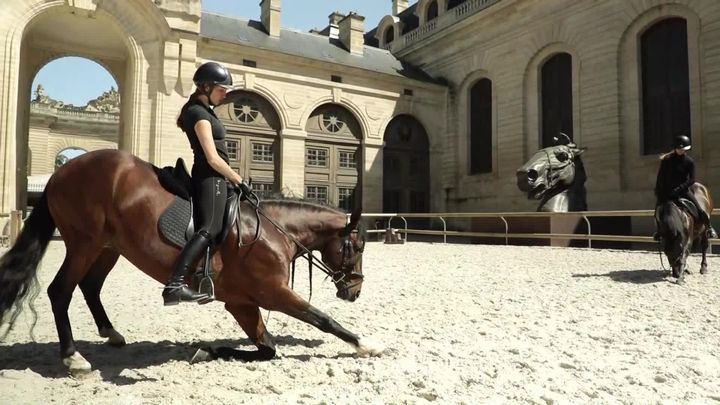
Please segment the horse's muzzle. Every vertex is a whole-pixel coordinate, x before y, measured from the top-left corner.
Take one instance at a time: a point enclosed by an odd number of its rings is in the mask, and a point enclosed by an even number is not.
[[[338,290],[336,294],[336,297],[346,301],[353,302],[360,296],[360,289],[355,290],[351,288],[345,288]]]

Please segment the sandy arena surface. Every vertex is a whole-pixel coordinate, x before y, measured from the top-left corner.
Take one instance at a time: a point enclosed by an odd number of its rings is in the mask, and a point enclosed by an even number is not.
[[[269,314],[268,329],[275,337],[280,357],[265,363],[220,362],[188,363],[196,348],[204,345],[249,347],[247,338],[220,303],[162,307],[160,285],[121,259],[104,286],[102,298],[116,328],[129,344],[119,349],[105,345],[78,289],[69,312],[80,351],[96,369],[84,379],[69,379],[60,361],[55,328],[45,290],[64,257],[63,242],[52,242],[39,271],[42,292],[36,302],[39,315],[34,342],[29,335],[29,310],[0,347],[0,404],[175,404],[302,403],[306,404],[385,403],[484,403],[581,404],[720,403],[720,256],[709,257],[709,275],[699,275],[699,255],[689,259],[692,273],[683,287],[675,284],[661,271],[659,256],[652,253],[540,247],[518,247],[416,243],[401,245],[369,244],[364,259],[366,281],[360,299],[352,304],[334,298],[334,287],[316,274],[312,302],[353,332],[382,341],[388,350],[379,358],[358,358],[348,344],[277,312]],[[295,286],[302,296],[308,297],[307,267],[300,265]]]

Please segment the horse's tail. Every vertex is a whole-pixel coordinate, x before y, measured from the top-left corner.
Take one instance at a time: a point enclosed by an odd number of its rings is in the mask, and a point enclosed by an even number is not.
[[[30,307],[34,314],[32,303],[39,293],[36,276],[37,268],[44,254],[56,227],[48,207],[46,193],[43,193],[38,203],[34,208],[29,218],[25,221],[23,229],[14,245],[0,259],[0,326],[7,322],[7,330],[0,336],[0,340],[4,339],[12,328],[20,313],[22,303],[26,298],[30,299]]]

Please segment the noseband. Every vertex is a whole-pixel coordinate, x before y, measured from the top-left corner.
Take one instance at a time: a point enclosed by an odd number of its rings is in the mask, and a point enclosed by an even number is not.
[[[333,272],[329,275],[339,291],[345,291],[363,282],[364,278],[363,274],[354,271],[354,267],[357,262],[358,258],[352,259],[354,247],[350,237],[352,233],[358,231],[348,230],[346,227],[344,238],[340,252],[342,255],[340,269]],[[362,254],[364,250],[364,242],[363,246],[357,249],[356,253]]]

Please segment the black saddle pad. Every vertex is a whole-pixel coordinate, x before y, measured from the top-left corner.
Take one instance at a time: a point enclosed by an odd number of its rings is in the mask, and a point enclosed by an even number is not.
[[[169,207],[162,213],[158,221],[158,226],[161,236],[167,241],[178,247],[182,248],[186,243],[186,234],[192,213],[190,202],[180,197],[175,196]]]

